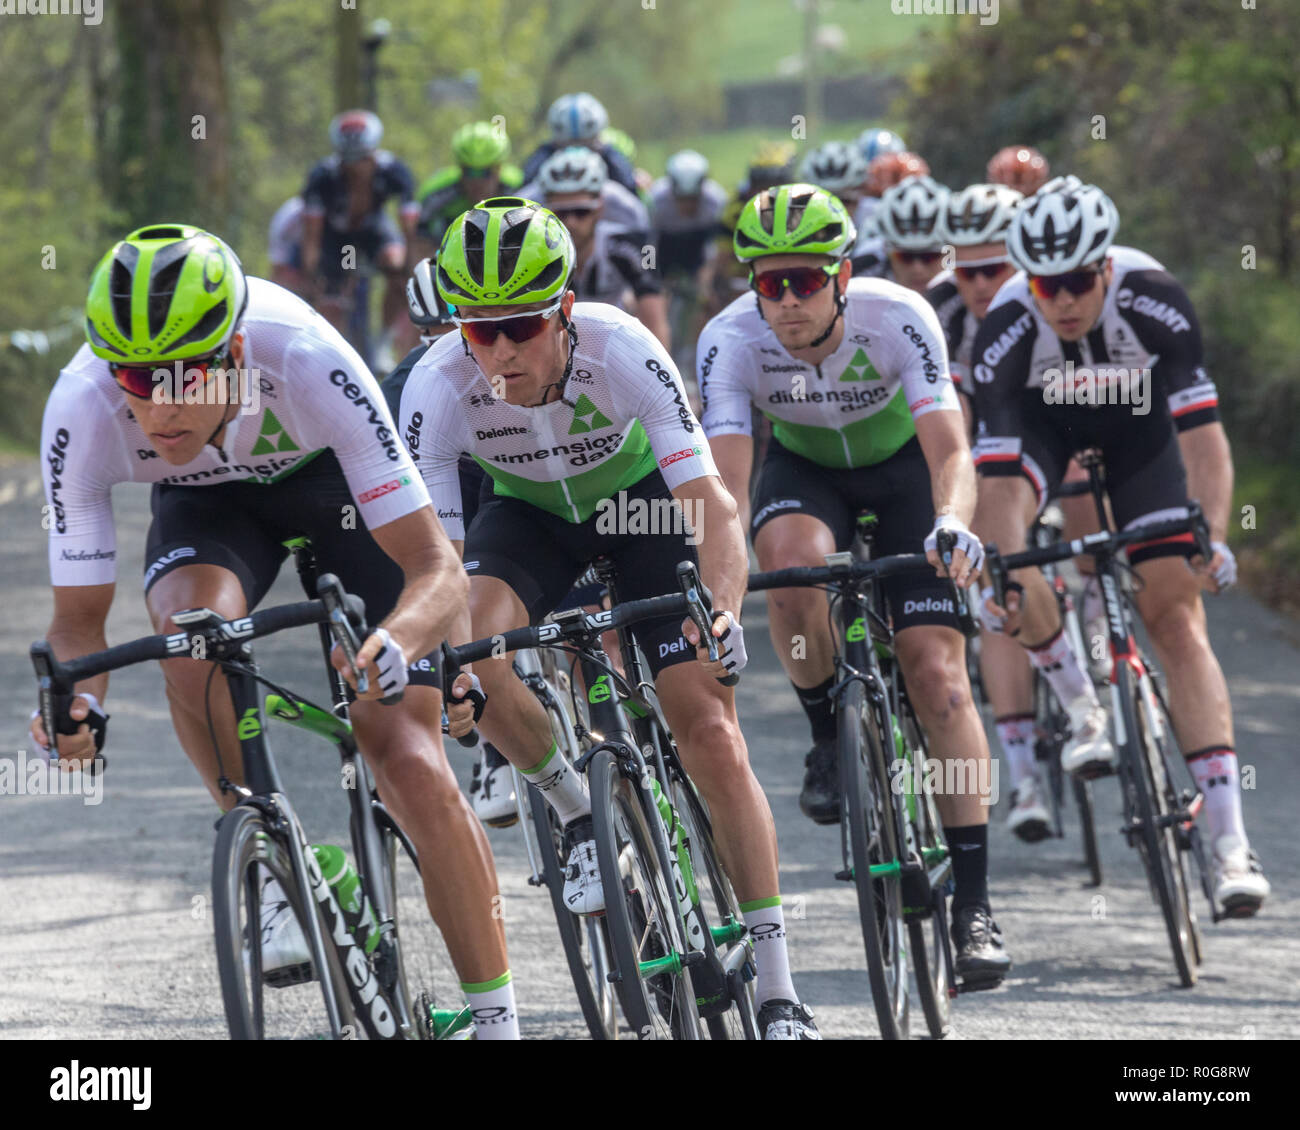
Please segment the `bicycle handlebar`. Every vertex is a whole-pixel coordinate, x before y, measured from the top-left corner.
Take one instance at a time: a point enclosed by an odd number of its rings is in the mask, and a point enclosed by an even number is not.
[[[924,554],[901,554],[864,561],[856,561],[824,566],[801,566],[750,574],[748,591],[759,591],[788,587],[809,587],[851,581],[879,579],[925,568],[932,568]]]

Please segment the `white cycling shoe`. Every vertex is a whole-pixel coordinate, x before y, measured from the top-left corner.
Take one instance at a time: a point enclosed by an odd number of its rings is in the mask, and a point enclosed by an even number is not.
[[[589,813],[571,822],[564,828],[564,847],[566,851],[565,882],[563,893],[564,902],[573,913],[581,915],[604,914],[606,904],[596,851],[592,818]]]
[[[1107,732],[1107,719],[1105,709],[1098,703],[1082,695],[1066,708],[1071,724],[1071,736],[1061,751],[1061,766],[1065,772],[1090,778],[1105,775],[1114,771],[1116,760],[1116,752]]]
[[[312,979],[310,952],[305,938],[283,889],[276,878],[268,877],[262,888],[260,903],[260,945],[263,982],[276,988],[308,982]],[[251,973],[251,963],[249,951],[246,945],[244,952],[245,969]]]
[[[474,813],[484,824],[496,828],[510,827],[517,823],[518,817],[513,775],[509,762],[489,743],[483,742],[479,761],[475,764],[470,789],[471,802]]]
[[[1225,917],[1249,917],[1255,914],[1272,890],[1264,875],[1260,861],[1243,838],[1233,835],[1224,835],[1215,839],[1213,856],[1214,898]]]
[[[1012,792],[1012,805],[1006,820],[1007,828],[1025,842],[1034,843],[1047,838],[1051,833],[1051,817],[1041,798],[1037,780],[1031,776],[1017,783]]]

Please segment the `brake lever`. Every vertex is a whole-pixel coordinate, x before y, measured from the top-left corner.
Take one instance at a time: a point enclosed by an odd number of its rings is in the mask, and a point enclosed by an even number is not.
[[[356,690],[359,695],[369,691],[368,678],[357,664],[357,652],[360,645],[345,607],[344,599],[345,593],[340,581],[334,574],[325,574],[318,579],[317,593],[328,611],[331,633],[356,677]]]
[[[950,530],[942,529],[937,533],[936,544],[941,560],[949,572],[946,578],[954,603],[954,609],[963,635],[969,640],[979,634],[979,629],[971,612],[965,591],[959,588],[951,575],[952,558],[956,543],[956,537]]]
[[[717,662],[720,654],[716,638],[712,635],[712,595],[699,576],[695,564],[690,561],[683,561],[677,565],[677,574],[680,587],[687,601],[688,614],[699,630],[701,639],[705,644],[710,662]],[[725,686],[735,686],[739,681],[739,675],[734,672],[718,678],[719,683]]]
[[[440,667],[442,674],[442,686],[444,702],[444,719],[447,719],[445,704],[452,701],[451,688],[456,678],[461,672],[461,666],[452,647],[444,639],[440,648]],[[455,739],[463,748],[472,748],[479,744],[480,736],[476,727],[465,734]],[[475,705],[476,713],[481,713],[481,708],[473,699],[480,694],[472,689],[461,701],[470,701]],[[448,722],[444,721],[443,732],[448,732]],[[486,698],[482,696],[485,705]]]

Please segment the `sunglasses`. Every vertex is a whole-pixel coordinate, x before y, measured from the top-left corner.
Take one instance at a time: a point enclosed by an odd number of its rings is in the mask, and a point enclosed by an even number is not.
[[[994,279],[1005,273],[1010,265],[1009,259],[1002,259],[991,262],[967,265],[959,265],[955,267],[955,273],[963,280],[969,282],[979,277]]]
[[[924,252],[895,250],[890,252],[891,256],[903,264],[923,263],[927,265],[932,265],[940,260],[943,252],[937,251],[928,251]]]
[[[465,339],[472,344],[483,347],[491,346],[496,342],[498,335],[504,333],[513,343],[520,344],[534,338],[543,332],[549,319],[560,309],[560,304],[556,303],[545,310],[527,315],[509,315],[496,318],[470,319],[452,318]]]
[[[1101,267],[1085,270],[1078,270],[1057,275],[1043,276],[1029,275],[1029,284],[1031,291],[1037,298],[1046,301],[1054,298],[1063,288],[1076,297],[1086,295],[1094,289],[1097,280],[1102,274]]]
[[[594,214],[599,206],[593,205],[581,205],[583,206],[559,207],[549,209],[562,221],[568,218],[584,219]]]
[[[839,271],[839,263],[823,267],[805,267],[791,268],[785,271],[775,270],[757,274],[751,274],[750,285],[761,297],[775,301],[781,298],[783,291],[787,286],[800,299],[804,299],[824,288]]]
[[[210,370],[217,368],[222,357],[216,355],[205,358],[166,365],[134,366],[110,364],[110,368],[119,386],[130,395],[143,399],[152,399],[157,388],[162,387],[167,389],[173,400],[180,400],[193,390],[206,384],[211,375]]]

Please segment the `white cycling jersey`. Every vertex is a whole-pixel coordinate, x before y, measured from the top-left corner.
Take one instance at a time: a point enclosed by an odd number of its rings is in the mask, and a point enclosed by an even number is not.
[[[248,278],[248,307],[241,325],[245,343],[243,367],[248,374],[246,403],[257,411],[237,414],[226,426],[221,448],[209,444],[192,462],[176,467],[159,457],[130,409],[130,397],[118,387],[108,364],[83,345],[59,375],[44,411],[41,456],[49,518],[49,559],[52,585],[65,586],[108,584],[115,580],[116,544],[110,489],[121,481],[206,486],[241,480],[269,484],[284,478],[328,447],[336,455],[366,526],[374,529],[428,504],[430,499],[397,433],[379,386],[357,353],[325,319],[292,293],[264,279]]]
[[[274,266],[293,266],[299,254],[299,246],[301,242],[304,205],[302,196],[294,196],[279,207],[270,221],[268,232],[268,260]]]
[[[920,295],[886,280],[853,278],[847,287],[843,340],[837,349],[817,366],[798,360],[788,354],[761,315],[754,295],[739,297],[706,325],[697,344],[697,367],[704,406],[702,421],[708,437],[731,434],[751,435],[751,404],[772,420],[773,436],[789,450],[825,467],[854,468],[879,463],[895,453],[915,434],[914,420],[932,411],[961,411],[950,377],[947,352],[936,314]]]
[[[436,341],[413,368],[402,393],[400,428],[450,538],[464,538],[463,510],[457,465],[460,454],[467,451],[493,479],[496,495],[515,497],[574,523],[589,519],[600,502],[659,469],[668,488],[717,472],[703,432],[688,403],[678,370],[663,346],[634,318],[606,304],[577,302],[571,314],[578,340],[563,398],[539,407],[514,406],[494,394],[493,386],[456,334]]]
[[[678,233],[706,229],[712,231],[720,221],[729,199],[728,193],[719,183],[707,177],[701,185],[699,202],[694,213],[684,214],[669,178],[665,176],[654,181],[649,191],[652,225],[656,232]]]

